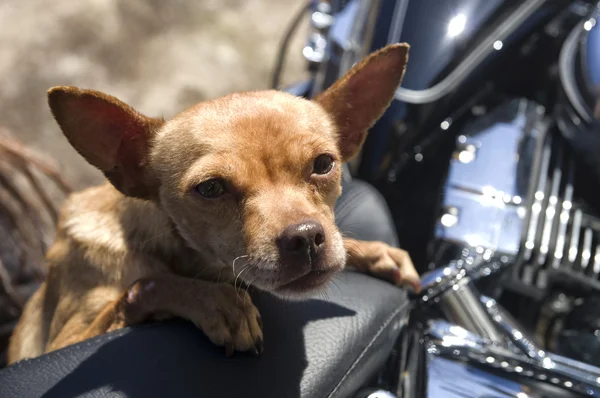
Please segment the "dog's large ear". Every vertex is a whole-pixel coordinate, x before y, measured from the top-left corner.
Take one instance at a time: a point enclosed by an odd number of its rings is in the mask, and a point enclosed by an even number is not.
[[[314,100],[326,109],[334,119],[339,132],[339,147],[344,161],[350,160],[357,155],[366,137],[368,129],[380,118],[391,102],[395,92],[402,80],[408,58],[409,45],[402,43],[387,46],[373,53],[357,64],[344,76]]]
[[[157,182],[147,167],[148,158],[152,137],[156,129],[161,126],[164,120],[146,117],[116,98],[93,90],[84,90],[73,87],[53,87],[48,92],[48,100],[51,111],[69,142],[89,163],[101,170],[113,185],[125,195],[141,198],[150,198],[154,196],[157,188]]]

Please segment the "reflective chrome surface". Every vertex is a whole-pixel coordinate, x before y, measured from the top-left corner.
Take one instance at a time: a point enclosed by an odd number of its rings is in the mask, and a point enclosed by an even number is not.
[[[428,397],[484,397],[565,397],[569,391],[590,396],[597,396],[600,391],[598,383],[589,383],[555,366],[548,359],[547,366],[530,360],[526,357],[517,355],[505,348],[490,344],[460,328],[440,321],[431,324],[427,342],[428,382],[429,388]],[[448,332],[439,339],[440,330]],[[534,389],[528,382],[538,383]],[[589,372],[588,377],[596,374]]]
[[[464,278],[443,294],[440,298],[440,305],[444,313],[449,320],[493,342],[498,343],[504,342],[503,336],[491,320],[484,306],[480,301],[478,292],[471,283],[470,278]]]
[[[303,56],[309,63],[318,64],[322,63],[325,58],[327,45],[327,34],[334,21],[331,5],[329,1],[318,1],[311,14],[310,21],[311,31],[306,45],[303,50]]]
[[[391,24],[387,39],[388,44],[396,43],[405,41],[415,46],[411,50],[411,60],[415,64],[407,66],[405,89],[421,91],[430,88],[448,66],[456,57],[461,50],[461,46],[476,34],[483,25],[489,22],[492,13],[502,6],[502,1],[494,0],[446,0],[441,3],[439,0],[401,0],[395,2]]]
[[[458,138],[445,185],[440,217],[436,226],[436,236],[439,246],[459,253],[465,250],[478,254],[485,260],[496,259],[505,264],[513,264],[515,279],[532,294],[546,290],[558,279],[570,278],[596,289],[600,289],[600,220],[592,215],[574,199],[575,153],[555,131],[548,131],[549,120],[543,107],[529,100],[521,99],[502,104],[465,126]],[[580,131],[586,140],[578,145],[590,144],[591,134]],[[596,161],[600,160],[596,152],[587,148]],[[600,132],[595,136],[600,146]],[[498,261],[489,263],[495,267]],[[495,270],[487,269],[488,274]]]
[[[458,137],[457,148],[451,163],[445,187],[442,208],[446,210],[441,216],[436,228],[436,237],[445,242],[449,242],[468,247],[480,247],[498,254],[516,256],[519,251],[525,230],[527,210],[526,206],[534,200],[530,186],[536,179],[534,166],[536,154],[545,136],[546,126],[542,109],[539,105],[524,99],[509,102],[479,118],[465,128],[462,134]],[[449,209],[456,209],[453,214]]]
[[[597,155],[600,150],[600,27],[598,22],[600,18],[600,3],[597,3],[592,12],[575,27],[564,42],[560,55],[558,66],[561,89],[561,97],[556,111],[557,123],[561,132],[568,141],[577,154],[595,174],[596,179],[600,179],[600,159]]]
[[[454,261],[444,267],[437,268],[421,277],[421,299],[425,302],[435,298],[450,289],[462,279],[466,274],[466,270],[458,265],[456,261]]]
[[[574,191],[576,168],[578,155],[563,137],[553,131],[540,141],[542,145],[538,150],[540,155],[536,166],[538,170],[530,185],[534,190],[530,196],[534,199],[526,206],[527,218],[527,225],[514,274],[520,282],[541,292],[548,290],[557,279],[565,281],[569,279],[596,289],[600,287],[600,221],[575,199]],[[582,141],[580,145],[590,145],[590,141]],[[561,124],[559,119],[559,126],[565,126],[564,119]],[[600,159],[594,151],[594,159]],[[559,105],[557,109],[566,110]],[[580,132],[589,138],[589,134]]]
[[[577,115],[587,123],[600,119],[600,27],[596,21],[600,21],[600,3],[594,8],[589,17],[581,21],[573,30],[567,39],[560,54],[559,69],[559,75],[566,94],[571,104],[577,112]]]
[[[512,398],[539,398],[548,396],[534,390],[525,385],[506,376],[500,376],[481,369],[467,362],[451,360],[431,353],[427,359],[427,372],[429,376],[427,382],[427,398]]]
[[[316,75],[312,96],[319,94],[324,88],[329,86],[349,69],[357,61],[367,55],[370,50],[372,36],[375,25],[380,0],[350,0],[339,10],[334,10],[335,14],[331,24],[327,24],[326,29],[319,29],[315,23],[315,14],[311,18],[312,24],[320,35],[318,40],[325,39],[323,43],[325,51],[320,59],[321,66]],[[314,41],[316,35],[308,41]],[[317,20],[323,19],[317,16]],[[308,47],[313,48],[312,43]],[[324,0],[323,3],[329,3]]]
[[[369,398],[396,398],[398,397],[394,394],[386,390],[378,390],[371,393],[366,397]]]
[[[526,284],[533,284],[539,287],[545,287],[546,271],[553,269],[558,269],[563,259],[573,262],[572,258],[577,249],[573,249],[573,245],[577,245],[579,233],[580,210],[573,208],[574,163],[572,154],[565,149],[564,141],[558,137],[550,135],[544,141],[541,150],[540,170],[535,185],[534,200],[530,207],[531,216],[529,220],[523,252],[523,261],[527,263],[522,269],[521,278]],[[569,225],[573,225],[571,236],[566,235]]]
[[[431,271],[426,273],[421,276],[421,292],[419,296],[422,302],[435,301],[437,304],[440,300],[442,295],[450,291],[456,291],[460,290],[464,280],[468,281],[477,280],[501,269],[506,261],[503,257],[499,260],[490,253],[480,248],[473,249],[463,248],[461,259],[450,261],[447,265],[436,268]]]
[[[505,334],[510,340],[521,352],[537,362],[543,362],[547,357],[545,351],[538,347],[536,345],[530,338],[522,333],[515,320],[505,311],[491,298],[484,296],[480,296],[479,298],[495,326]]]
[[[325,55],[326,48],[327,42],[325,36],[320,32],[312,32],[309,36],[307,43],[303,50],[303,55],[306,60],[311,63],[316,64],[323,62]]]
[[[501,343],[505,341],[501,332],[490,318],[489,311],[482,302],[479,293],[467,275],[468,271],[475,274],[481,261],[468,265],[461,261],[453,262],[445,267],[437,269],[423,276],[422,281],[421,301],[425,303],[432,301],[439,305],[447,319],[492,342]]]
[[[525,23],[535,20],[535,15],[549,0],[526,0],[522,2],[508,2],[500,0],[445,0],[441,3],[437,0],[401,0],[395,1],[351,0],[344,3],[340,10],[335,10],[335,23],[328,17],[312,16],[312,25],[318,28],[323,20],[327,26],[331,32],[315,41],[314,35],[305,49],[310,61],[316,53],[319,64],[326,59],[330,64],[318,73],[315,94],[331,83],[371,49],[398,42],[409,42],[412,46],[411,57],[402,86],[396,91],[396,99],[407,103],[422,104],[438,100],[458,87],[484,61],[500,51],[517,36],[517,29],[534,25]],[[377,24],[390,27],[379,35],[386,35],[384,43],[379,37],[373,42],[373,34]],[[321,42],[321,38],[326,38],[327,52],[321,56],[321,51],[313,51],[315,42]],[[494,25],[493,30],[480,40],[481,30]],[[380,2],[383,15],[377,15],[380,9]],[[500,8],[508,11],[499,14]],[[450,68],[453,63],[458,66]]]
[[[524,387],[517,377],[523,377],[543,383],[546,388],[559,388],[588,396],[600,396],[600,369],[586,364],[546,352],[537,346],[534,341],[494,299],[480,295],[467,274],[481,275],[480,270],[486,267],[486,261],[479,255],[471,265],[463,263],[459,267],[457,261],[424,276],[423,283],[422,303],[429,305],[439,305],[450,322],[443,320],[429,321],[425,334],[426,338],[428,385],[428,396],[457,397],[469,392],[468,396],[494,396],[502,397],[549,396],[537,389],[532,390]],[[491,386],[498,386],[498,382],[506,388],[487,395]],[[517,395],[526,393],[530,395]]]
[[[525,377],[589,396],[600,396],[600,369],[588,365],[551,354],[546,354],[541,361],[535,360],[525,355],[516,353],[509,347],[494,343],[478,336],[459,326],[451,324],[445,321],[432,321],[427,332],[427,351],[429,358],[438,356],[453,361],[462,361],[476,368],[500,374],[500,376],[494,376],[488,375],[477,383],[479,388],[492,384],[494,378],[503,379],[507,382],[512,382],[513,388],[519,385],[517,377]],[[448,380],[460,380],[464,375],[455,374],[451,378],[448,373],[445,382],[435,381],[439,388],[448,389]],[[432,397],[437,395],[428,395]]]
[[[438,0],[421,0],[408,3],[409,11],[413,3],[431,3],[426,8],[428,12],[426,20],[399,15],[397,23],[407,32],[398,38],[390,35],[390,42],[401,41],[422,43],[423,54],[418,49],[411,54],[412,70],[409,64],[405,78],[405,84],[396,91],[396,99],[410,103],[421,104],[436,101],[455,89],[485,60],[495,52],[502,50],[503,44],[529,19],[545,4],[547,0],[524,0],[502,20],[491,33],[486,36],[467,54],[462,56],[462,61],[445,76],[441,79],[440,73],[450,62],[455,61],[455,48],[463,43],[463,37],[477,32],[481,24],[491,24],[490,17],[503,2],[493,1],[457,1],[452,8],[438,7]],[[412,23],[434,23],[426,29],[411,29],[405,25]],[[440,12],[447,17],[447,23],[440,24],[440,15],[430,15]],[[415,35],[428,35],[429,39],[421,37],[410,37],[411,33]],[[435,79],[440,81],[431,86]],[[398,2],[401,8],[403,2]]]

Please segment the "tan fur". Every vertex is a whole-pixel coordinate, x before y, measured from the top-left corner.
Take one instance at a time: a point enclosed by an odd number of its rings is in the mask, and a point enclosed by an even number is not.
[[[235,94],[194,106],[169,121],[145,117],[117,99],[102,93],[70,87],[57,87],[49,91],[49,104],[66,137],[89,162],[105,173],[110,183],[72,195],[62,209],[56,240],[47,254],[49,277],[27,305],[9,346],[9,363],[36,356],[94,336],[148,319],[178,316],[191,320],[216,344],[225,346],[228,354],[236,350],[259,354],[262,350],[262,327],[259,314],[248,295],[239,285],[253,285],[285,297],[300,297],[323,286],[349,260],[349,264],[399,283],[409,282],[418,288],[418,277],[406,253],[377,242],[344,241],[334,223],[333,206],[340,193],[341,163],[357,153],[368,129],[387,107],[404,71],[408,46],[395,44],[369,56],[314,102],[280,92],[266,91]],[[292,264],[284,261],[277,243],[286,227],[309,221],[322,225],[324,241],[316,258]],[[213,178],[224,180],[226,194],[216,199],[204,199],[195,190],[198,184]],[[335,161],[329,173],[319,174],[313,171],[314,158],[325,153]]]

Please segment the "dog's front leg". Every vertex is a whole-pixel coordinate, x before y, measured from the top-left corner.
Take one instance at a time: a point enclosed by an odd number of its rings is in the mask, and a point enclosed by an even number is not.
[[[369,273],[398,285],[402,285],[409,284],[417,293],[420,289],[420,278],[413,264],[409,254],[404,250],[393,247],[385,243],[376,241],[361,241],[348,238],[344,238],[344,245],[347,255],[347,265],[355,268],[360,271]]]
[[[225,347],[228,356],[232,355],[234,350],[248,352],[255,355],[261,355],[263,348],[262,325],[260,315],[246,291],[234,288],[231,284],[210,282],[172,275],[159,275],[138,280],[116,301],[108,305],[89,327],[82,337],[84,339],[126,326],[139,323],[156,315],[170,314],[190,320],[207,335],[214,344]]]

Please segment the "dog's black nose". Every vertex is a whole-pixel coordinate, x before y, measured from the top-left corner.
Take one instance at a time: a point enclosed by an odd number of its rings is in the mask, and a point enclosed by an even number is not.
[[[302,257],[307,260],[314,260],[319,253],[325,242],[325,234],[323,226],[319,223],[313,220],[309,220],[301,223],[289,226],[279,235],[277,242],[280,251],[283,256],[287,256]]]

